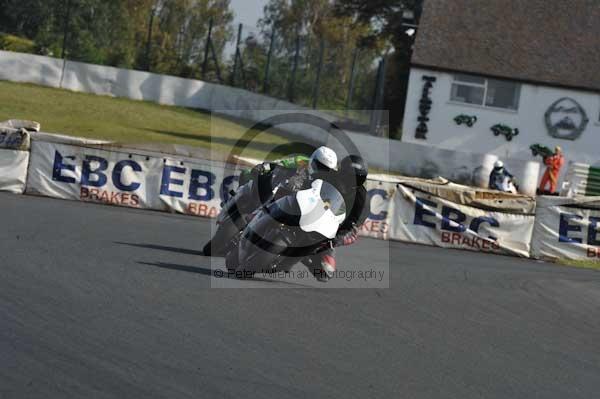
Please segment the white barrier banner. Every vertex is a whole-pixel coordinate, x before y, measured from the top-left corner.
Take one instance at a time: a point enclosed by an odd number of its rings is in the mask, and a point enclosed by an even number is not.
[[[548,197],[538,197],[535,228],[532,246],[532,256],[539,258],[549,258],[553,259],[560,258],[578,260],[600,260],[600,210],[598,206],[600,202],[600,197],[590,197],[579,200],[572,200],[564,198]],[[590,205],[594,202],[594,210]]]
[[[368,180],[366,186],[368,195],[367,200],[370,207],[369,215],[367,219],[360,229],[360,235],[373,238],[386,240],[388,239],[389,229],[391,218],[390,207],[395,191],[396,183],[390,183]]]
[[[215,218],[221,210],[221,203],[228,200],[230,191],[237,189],[238,178],[232,166],[227,166],[221,162],[205,161],[184,162],[174,159],[167,159],[163,168],[160,189],[160,199],[171,209],[179,213],[197,216]]]
[[[156,210],[169,210],[190,215],[214,218],[219,214],[221,202],[229,199],[229,192],[237,188],[237,177],[232,166],[227,167],[222,162],[204,161],[188,161],[181,158],[153,156],[138,154],[133,150],[114,151],[35,140],[32,144],[31,159],[27,192],[59,198],[101,203]]]
[[[534,216],[487,211],[457,204],[421,191],[399,184],[389,211],[393,215],[390,227],[389,239],[418,243],[435,246],[528,257],[534,224]]]
[[[21,194],[24,192],[25,188],[29,158],[29,151],[23,151],[0,149],[0,190],[17,194]]]
[[[84,147],[34,141],[31,150],[31,160],[28,175],[27,193],[39,194],[57,198],[94,202],[138,208],[161,210],[166,209],[157,196],[160,185],[163,159],[131,154]]]

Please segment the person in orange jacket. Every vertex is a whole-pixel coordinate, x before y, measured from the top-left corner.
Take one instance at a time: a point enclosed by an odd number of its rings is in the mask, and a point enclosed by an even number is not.
[[[555,194],[557,189],[560,172],[565,162],[561,147],[556,146],[554,155],[550,156],[544,158],[544,163],[547,167],[542,179],[539,189],[541,193],[547,192],[546,188],[549,184],[550,188],[550,194]]]

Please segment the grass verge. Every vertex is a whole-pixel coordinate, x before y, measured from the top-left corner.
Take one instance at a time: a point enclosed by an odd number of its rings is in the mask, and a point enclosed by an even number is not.
[[[26,119],[40,122],[43,131],[89,138],[103,139],[124,143],[165,143],[204,147],[225,154],[229,153],[242,135],[248,130],[247,126],[197,110],[179,107],[159,105],[155,103],[81,93],[29,84],[0,81],[0,120],[15,119]],[[263,132],[250,142],[245,142],[244,156],[263,158],[275,147],[290,142],[286,138],[269,132]]]
[[[596,270],[600,271],[600,262],[591,261],[567,260],[559,260],[558,263],[559,264],[563,266],[567,266],[579,268],[589,269]]]

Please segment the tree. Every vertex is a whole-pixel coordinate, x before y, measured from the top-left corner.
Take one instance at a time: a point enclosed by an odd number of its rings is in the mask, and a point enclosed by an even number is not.
[[[420,17],[423,0],[336,0],[336,14],[352,17],[357,24],[369,24],[371,33],[367,36],[366,44],[383,39],[389,41],[393,48],[392,52],[388,57],[388,63],[386,79],[385,102],[385,108],[390,111],[390,130],[393,134],[401,129],[407,92],[410,66],[410,60],[412,56],[412,47],[414,43],[414,36],[406,35],[406,29],[403,25],[403,14],[405,10],[413,10],[417,22]]]
[[[218,63],[223,64],[223,52],[226,41],[230,39],[232,35],[231,23],[233,19],[233,15],[230,9],[229,0],[170,0],[159,2],[156,8],[157,12],[158,28],[153,36],[153,46],[154,50],[152,58],[153,70],[159,73],[169,73],[187,77],[198,77],[204,53],[210,20],[213,20],[212,42],[215,47]]]
[[[35,41],[38,51],[45,55],[61,56],[66,27],[66,57],[72,60],[128,68],[145,68],[148,62],[146,52],[150,19],[153,13],[155,24],[151,38],[153,51],[151,61],[157,72],[182,76],[197,76],[210,18],[214,19],[215,27],[213,35],[217,56],[221,58],[225,42],[231,35],[231,23],[233,16],[229,8],[229,0],[0,0],[0,22],[3,31]]]
[[[334,14],[334,3],[330,0],[270,0],[264,8],[264,16],[259,22],[263,40],[263,54],[267,53],[270,43],[271,31],[275,30],[275,42],[271,70],[272,84],[269,93],[281,97],[289,97],[297,44],[300,44],[299,64],[295,75],[294,88],[295,99],[308,104],[312,103],[313,90],[318,70],[321,53],[321,46],[323,46],[323,64],[321,72],[319,101],[318,105],[323,108],[341,109],[345,105],[353,55],[357,47],[361,42],[361,37],[368,32],[368,26],[358,23],[351,26],[351,17]],[[360,58],[367,69],[373,69],[373,59]]]
[[[29,39],[35,38],[40,26],[44,24],[45,18],[52,13],[52,9],[57,5],[57,2],[42,0],[0,0],[0,20],[2,24],[0,29],[6,33],[18,34]]]
[[[67,50],[66,54],[70,59],[99,64],[106,64],[118,67],[132,68],[135,58],[135,49],[133,41],[133,30],[129,23],[129,14],[125,1],[85,0],[71,1],[71,7],[68,24]]]

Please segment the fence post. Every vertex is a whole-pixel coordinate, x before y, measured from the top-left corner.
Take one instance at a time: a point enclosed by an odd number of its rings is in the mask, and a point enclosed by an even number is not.
[[[223,83],[223,80],[221,75],[220,68],[215,48],[213,43],[211,40],[210,44],[210,48],[213,60],[215,64],[215,69],[219,83]]]
[[[275,33],[275,26],[273,26],[271,33],[269,49],[268,52],[264,78],[263,83],[263,92],[268,95],[269,83],[269,75],[273,49],[274,45]]]
[[[241,53],[240,51],[239,58],[239,69],[242,81],[242,87],[245,88],[247,87],[247,81],[245,72],[245,68],[243,58]]]
[[[71,8],[71,0],[65,0],[67,1],[65,17],[64,24],[64,32],[62,48],[62,54],[60,58],[65,59],[66,55],[68,40],[69,23]]]
[[[234,63],[231,77],[230,78],[230,84],[231,86],[235,86],[235,81],[237,73],[238,65],[238,60],[240,57],[240,50],[239,48],[241,41],[243,30],[243,26],[240,22],[238,29],[238,34],[236,44],[236,49],[234,57]]]
[[[324,39],[321,39],[320,43],[319,56],[318,65],[313,94],[313,101],[312,108],[315,109],[317,108],[319,95],[320,85],[321,76],[324,59],[325,46]]]
[[[213,21],[212,17],[209,21],[209,26],[206,43],[205,48],[204,57],[201,74],[203,80],[205,79],[208,63],[209,52],[210,50],[212,37]]]
[[[288,96],[289,101],[292,102],[294,101],[295,82],[299,60],[300,50],[300,33],[298,29],[296,35],[295,48],[295,52],[291,77]]]
[[[149,73],[150,72],[151,66],[151,56],[152,36],[153,26],[156,10],[154,6],[153,6],[151,10],[151,13],[149,23],[148,33],[146,47],[145,55],[146,65],[146,69]]]
[[[382,111],[384,96],[385,75],[386,71],[386,59],[385,57],[380,61],[377,76],[377,80],[373,103],[373,109],[371,114],[370,129],[370,133],[373,135],[379,136],[381,131],[380,127],[382,118]]]
[[[347,100],[346,103],[346,116],[348,116],[348,112],[351,106],[354,90],[356,73],[355,75],[356,64],[358,59],[359,52],[359,48],[357,47],[354,52],[352,60],[349,85]]]

